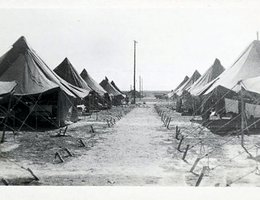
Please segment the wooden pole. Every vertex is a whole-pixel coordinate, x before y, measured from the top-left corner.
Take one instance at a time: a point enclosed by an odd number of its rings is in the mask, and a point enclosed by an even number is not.
[[[141,76],[139,76],[139,98],[141,101]]]
[[[189,149],[189,146],[191,145],[187,145],[185,151],[183,155],[182,160],[185,160],[187,153]]]
[[[141,86],[141,90],[142,90],[141,94],[142,98],[144,97],[143,88],[143,78],[141,76],[141,84],[142,82]]]
[[[184,136],[182,136],[178,145],[177,150],[181,152],[180,147],[181,149],[181,145],[184,139]]]
[[[135,95],[136,91],[136,43],[138,42],[134,40],[134,80],[132,81],[134,81],[133,85],[134,89],[133,87],[134,92],[133,90],[134,94],[134,102],[133,102],[135,105],[136,101],[136,93]]]
[[[33,176],[36,181],[39,181],[39,179],[30,168],[27,168],[27,172],[28,170],[32,176]]]
[[[175,137],[178,141],[179,140],[179,136],[178,138],[180,132],[180,128],[179,130],[178,126],[176,126],[176,133]]]
[[[171,119],[171,118],[170,116],[167,124],[167,128],[168,130],[170,125]]]
[[[207,169],[207,166],[203,166],[202,170],[198,179],[195,186],[197,186],[195,187],[199,186],[205,173]]]
[[[195,161],[191,169],[190,168],[190,172],[193,172],[194,170],[201,158],[198,157]]]
[[[244,146],[244,133],[245,129],[244,131],[245,127],[245,103],[243,97],[243,87],[241,87],[240,98],[241,96],[241,146]]]

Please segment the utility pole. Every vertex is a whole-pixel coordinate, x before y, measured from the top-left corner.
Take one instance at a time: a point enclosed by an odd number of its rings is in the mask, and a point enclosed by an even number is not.
[[[258,30],[256,34],[257,34],[257,40],[259,40],[259,35]]]
[[[144,97],[143,88],[143,78],[141,78],[141,87],[142,93],[141,91],[142,99]]]
[[[136,45],[137,41],[134,40],[134,86],[133,84],[134,90],[133,88],[134,92],[133,90],[134,94],[134,101],[133,102],[135,105],[136,101]]]
[[[141,76],[139,76],[139,97],[141,101],[141,86],[142,88],[141,83]]]

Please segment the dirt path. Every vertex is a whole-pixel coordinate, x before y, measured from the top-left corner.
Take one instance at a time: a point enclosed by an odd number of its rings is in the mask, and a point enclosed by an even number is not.
[[[178,165],[179,169],[175,167],[173,172],[173,163],[172,155],[167,152],[168,146],[172,144],[168,139],[168,135],[163,127],[159,117],[155,111],[152,104],[147,106],[135,108],[115,125],[108,133],[98,136],[98,143],[85,154],[66,163],[57,165],[49,164],[36,171],[43,184],[74,185],[145,185],[149,184],[168,185],[185,185],[183,174],[179,171],[183,171],[181,165]]]
[[[7,151],[5,155],[17,164],[33,170],[40,180],[39,184],[45,185],[95,185],[99,186],[108,185],[143,185],[194,186],[204,165],[210,169],[205,175],[200,186],[224,186],[231,181],[235,180],[240,177],[244,178],[237,181],[231,186],[242,185],[246,186],[249,185],[260,186],[260,176],[254,173],[252,173],[244,177],[243,176],[254,169],[258,164],[242,151],[240,144],[240,139],[236,137],[223,137],[212,134],[209,130],[204,130],[199,136],[203,138],[203,146],[197,145],[189,151],[186,157],[186,162],[182,161],[183,152],[179,152],[177,148],[179,141],[175,139],[175,125],[181,126],[182,134],[187,135],[181,147],[183,151],[187,144],[194,145],[198,140],[193,133],[198,124],[190,122],[190,117],[181,115],[173,111],[170,131],[163,126],[160,118],[156,112],[152,103],[141,107],[136,107],[110,128],[108,128],[106,122],[87,119],[83,119],[77,123],[68,127],[67,137],[51,137],[52,133],[24,133],[19,135],[16,139],[8,138],[8,142],[0,146]],[[6,167],[11,163],[1,159],[1,173],[4,178],[10,178],[10,174],[14,177],[32,177],[25,170],[13,165],[13,167]],[[65,158],[63,163],[56,162],[54,155],[61,147],[65,147],[69,148],[74,156]],[[215,148],[215,151],[200,161],[193,173],[188,172],[198,157]],[[254,136],[246,137],[246,146],[250,147],[254,142],[259,140],[259,136]],[[90,139],[90,124],[94,125],[96,135]],[[81,137],[86,143],[88,147],[80,147],[77,141]],[[253,148],[249,151],[259,158],[259,154]],[[37,181],[30,184],[38,184]],[[225,142],[225,145],[219,145]]]

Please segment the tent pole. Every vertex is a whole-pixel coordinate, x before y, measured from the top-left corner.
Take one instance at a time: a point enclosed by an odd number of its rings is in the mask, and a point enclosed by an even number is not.
[[[245,103],[243,97],[244,92],[244,88],[241,86],[241,145],[242,147],[245,151],[250,157],[254,157],[252,155],[247,149],[244,144],[244,133],[247,126],[246,123],[245,107]],[[239,84],[241,85],[241,83]]]
[[[240,99],[241,97],[241,146],[244,146],[244,137],[245,121],[245,103],[243,97],[243,88],[241,85]]]

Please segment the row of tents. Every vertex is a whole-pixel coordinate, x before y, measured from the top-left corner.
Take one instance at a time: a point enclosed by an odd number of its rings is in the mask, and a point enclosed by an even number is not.
[[[41,120],[58,127],[63,126],[67,120],[76,120],[77,116],[77,105],[84,104],[87,110],[97,110],[109,108],[113,105],[120,105],[126,97],[119,89],[114,82],[110,82],[107,77],[99,84],[90,76],[86,69],[79,74],[67,58],[66,58],[53,70],[46,64],[28,44],[25,37],[21,36],[12,46],[11,49],[4,54],[0,59],[0,102],[1,124],[7,127],[12,128],[18,124],[20,128],[24,126],[31,128],[30,121],[34,124]]]
[[[207,118],[212,111],[222,116],[225,116],[230,113],[235,114],[245,113],[247,117],[260,118],[260,48],[260,41],[255,40],[245,49],[232,66],[226,69],[222,66],[220,61],[216,58],[212,66],[202,75],[196,70],[191,77],[185,76],[182,82],[173,90],[167,94],[168,98],[174,100],[176,106],[176,110],[179,112],[187,113],[195,115],[201,114],[202,116]]]

